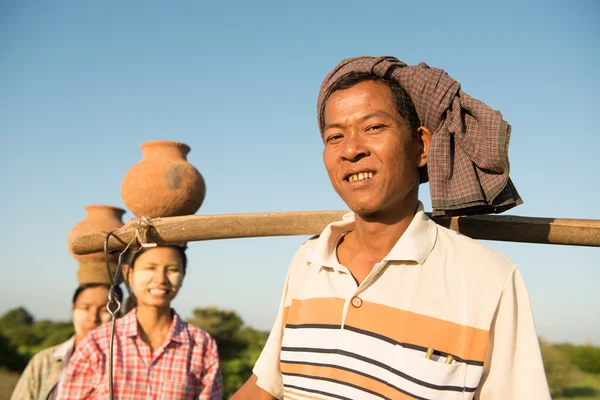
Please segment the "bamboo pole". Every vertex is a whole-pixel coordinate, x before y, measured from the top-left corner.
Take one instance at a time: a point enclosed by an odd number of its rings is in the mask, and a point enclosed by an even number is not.
[[[147,231],[147,241],[163,244],[223,239],[277,236],[310,235],[319,234],[327,224],[340,219],[347,211],[308,211],[304,212],[279,212],[209,215],[197,215],[151,219],[151,226]],[[600,246],[600,220],[563,219],[496,215],[433,218],[438,224],[476,239],[531,243],[588,246]],[[106,232],[97,232],[77,237],[71,245],[75,254],[82,255],[103,251]],[[131,220],[115,233],[115,237],[110,238],[108,245],[110,251],[121,250],[136,237],[135,221]]]

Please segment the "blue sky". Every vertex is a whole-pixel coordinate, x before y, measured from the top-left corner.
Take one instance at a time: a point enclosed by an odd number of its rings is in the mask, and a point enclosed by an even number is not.
[[[0,3],[0,167],[2,178],[2,223],[0,247],[5,259],[0,282],[0,313],[23,304],[38,318],[68,319],[77,266],[66,247],[67,232],[83,217],[85,204],[107,204],[125,207],[120,197],[120,182],[129,168],[142,157],[139,145],[146,140],[179,140],[191,146],[190,159],[207,181],[207,197],[198,214],[335,209],[346,208],[331,188],[322,163],[315,108],[319,86],[325,74],[343,58],[360,55],[392,55],[412,65],[421,61],[446,70],[469,94],[500,110],[513,128],[510,148],[511,176],[526,203],[510,211],[514,215],[599,219],[600,132],[596,121],[600,104],[598,4],[592,1],[477,2],[286,2],[115,1],[93,2],[61,1],[9,1]],[[193,307],[211,305],[237,310],[249,325],[269,330],[275,315],[288,265],[303,237],[285,237],[191,243],[188,253],[191,265],[175,307],[184,316],[189,316]],[[487,242],[517,262],[528,286],[539,333],[550,340],[600,343],[600,248],[497,243]],[[430,208],[428,186],[422,186],[421,199]]]

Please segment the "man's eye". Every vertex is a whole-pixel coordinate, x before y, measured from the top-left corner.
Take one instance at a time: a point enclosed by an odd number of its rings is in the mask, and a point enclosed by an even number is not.
[[[372,125],[367,128],[367,131],[376,131],[381,129],[385,126],[384,125],[376,124],[377,125]]]
[[[328,136],[326,140],[327,143],[330,143],[338,141],[342,138],[342,135],[338,134],[334,134],[329,136]]]

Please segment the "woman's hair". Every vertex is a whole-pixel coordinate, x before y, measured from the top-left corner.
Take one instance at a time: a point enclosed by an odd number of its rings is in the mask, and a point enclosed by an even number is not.
[[[72,304],[74,305],[78,297],[81,293],[87,289],[101,286],[105,287],[110,290],[110,286],[106,284],[100,283],[87,283],[80,285],[75,291],[75,292],[73,296]],[[116,286],[115,289],[115,293],[118,298],[119,302],[123,298],[123,294],[122,290],[120,286]]]
[[[183,247],[176,245],[166,245],[158,247],[170,247],[176,250],[180,256],[182,263],[182,267],[184,275],[187,267],[187,257],[185,251],[187,247]],[[129,256],[129,260],[127,264],[133,269],[135,262],[140,255],[153,248],[142,248],[135,252],[131,252]]]

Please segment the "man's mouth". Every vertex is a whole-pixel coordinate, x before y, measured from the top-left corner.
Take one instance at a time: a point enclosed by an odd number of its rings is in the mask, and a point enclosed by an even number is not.
[[[365,171],[365,172],[354,173],[349,175],[345,178],[346,181],[351,183],[373,178],[374,174],[374,172],[369,172]]]

